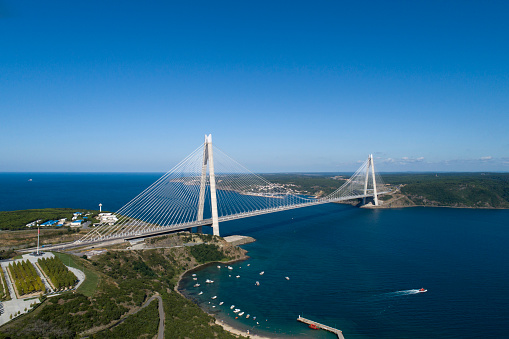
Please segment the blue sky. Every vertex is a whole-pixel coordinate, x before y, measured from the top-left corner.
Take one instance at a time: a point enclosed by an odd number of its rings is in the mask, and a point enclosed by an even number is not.
[[[509,1],[305,1],[152,1],[148,3],[127,1],[0,1],[0,171],[167,171],[200,145],[205,133],[212,133],[215,145],[254,172],[297,171],[352,171],[372,152],[379,171],[509,171]]]

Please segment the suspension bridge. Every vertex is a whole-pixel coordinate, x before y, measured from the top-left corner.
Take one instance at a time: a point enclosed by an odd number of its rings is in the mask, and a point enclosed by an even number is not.
[[[373,158],[370,154],[367,159],[353,175],[339,188],[327,196],[319,198],[304,195],[295,190],[293,186],[274,183],[268,181],[244,167],[213,145],[211,135],[206,135],[204,143],[173,168],[99,225],[95,227],[81,239],[75,242],[76,246],[118,239],[129,239],[152,236],[195,227],[201,232],[203,226],[211,226],[214,235],[220,235],[219,224],[227,221],[316,205],[362,198],[365,204],[367,198],[372,199],[374,205],[378,205],[378,196],[389,192],[379,174],[375,172]]]

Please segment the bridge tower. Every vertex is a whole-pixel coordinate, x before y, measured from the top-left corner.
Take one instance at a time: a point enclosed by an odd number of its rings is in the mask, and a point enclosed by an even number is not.
[[[366,168],[366,172],[364,188],[364,195],[366,195],[368,186],[370,171],[371,173],[372,179],[373,191],[374,205],[378,207],[377,189],[376,182],[374,165],[373,156],[371,153],[368,157],[368,162]],[[367,203],[366,202],[366,197],[364,197],[363,200],[363,204]]]
[[[214,167],[212,143],[212,136],[211,135],[205,135],[205,139],[203,151],[202,174],[201,172],[200,190],[198,206],[197,222],[203,220],[205,197],[207,177],[207,165],[209,170],[209,180],[211,199],[212,224],[213,234],[219,236],[219,229],[217,203],[216,185]],[[198,226],[198,232],[202,232],[202,226]]]

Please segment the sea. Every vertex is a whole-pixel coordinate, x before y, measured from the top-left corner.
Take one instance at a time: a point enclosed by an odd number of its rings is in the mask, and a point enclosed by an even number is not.
[[[326,204],[221,223],[219,228],[223,236],[238,234],[254,237],[257,241],[241,246],[248,251],[249,259],[229,264],[209,264],[185,275],[181,284],[184,293],[201,307],[221,320],[244,331],[274,337],[336,338],[334,334],[321,330],[313,330],[296,320],[301,316],[341,330],[346,338],[455,338],[462,337],[501,338],[508,337],[509,325],[509,210],[492,210],[439,208],[363,209],[343,204]],[[32,208],[61,207],[96,209],[101,202],[104,209],[115,211],[156,180],[163,173],[0,173],[0,210],[15,210]],[[230,309],[232,305],[245,313],[241,317]],[[206,278],[215,281],[207,285]],[[418,292],[423,287],[427,292]]]

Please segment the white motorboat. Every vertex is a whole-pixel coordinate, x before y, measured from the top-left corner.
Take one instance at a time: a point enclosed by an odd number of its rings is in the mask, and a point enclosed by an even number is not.
[[[243,316],[245,312],[241,311],[243,312],[238,313],[239,316]]]
[[[206,279],[206,283],[212,283],[215,281],[208,279]]]
[[[255,285],[258,286],[260,285],[259,281],[256,281]]]
[[[202,295],[203,293],[203,291],[202,291],[197,295]]]
[[[197,283],[193,286],[195,287],[199,287],[200,285],[201,284]]]
[[[216,299],[217,297],[218,296],[215,296],[211,297],[211,299]]]
[[[219,304],[220,306],[224,304],[225,303],[221,301]]]
[[[237,275],[236,278],[240,278],[240,275]]]
[[[262,275],[266,272],[263,271],[258,274]]]
[[[233,305],[229,308],[231,309],[234,309],[235,305]]]

